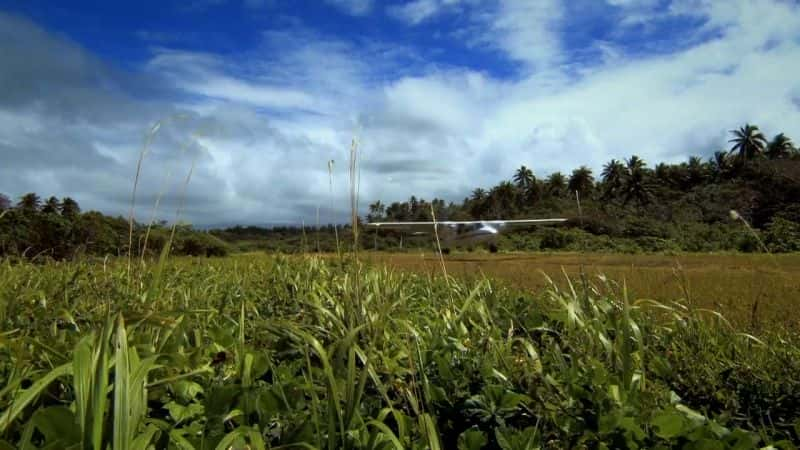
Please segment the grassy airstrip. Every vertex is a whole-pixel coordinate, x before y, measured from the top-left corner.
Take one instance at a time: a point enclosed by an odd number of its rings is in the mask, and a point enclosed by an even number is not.
[[[778,316],[773,304],[760,309],[764,315],[756,332],[703,308],[700,298],[713,296],[712,282],[730,299],[754,277],[737,279],[728,266],[738,264],[769,274],[769,258],[751,259],[714,258],[679,257],[694,299],[689,300],[679,285],[668,286],[668,264],[643,256],[637,269],[652,275],[637,277],[628,257],[587,256],[585,273],[606,269],[609,277],[581,276],[577,256],[530,256],[452,257],[444,266],[454,277],[444,278],[441,267],[426,274],[396,269],[351,258],[274,257],[261,254],[219,258],[172,258],[141,265],[135,260],[130,272],[124,259],[37,263],[5,260],[0,265],[0,448],[186,449],[279,448],[413,449],[658,448],[706,449],[793,448],[800,438],[800,349],[795,335],[767,325],[767,317]],[[798,259],[781,259],[767,289],[790,289],[781,277]],[[473,264],[512,283],[462,276]],[[544,285],[536,267],[558,272],[563,265],[570,276]],[[641,301],[639,291],[649,286],[670,299]],[[398,265],[414,255],[380,257]],[[798,296],[787,291],[786,304]]]
[[[626,284],[630,297],[640,299],[653,299],[664,302],[681,299],[688,304],[717,311],[739,326],[760,329],[784,328],[795,331],[800,330],[800,311],[797,307],[800,296],[800,254],[771,255],[765,254],[685,254],[671,255],[556,253],[510,253],[504,254],[465,253],[445,256],[446,269],[450,275],[466,278],[487,277],[503,281],[516,288],[531,293],[542,292],[553,282],[564,288],[567,276],[579,284],[584,279],[595,281],[602,277]],[[418,253],[367,253],[365,258],[401,269],[431,274],[442,273],[439,257],[434,252]]]

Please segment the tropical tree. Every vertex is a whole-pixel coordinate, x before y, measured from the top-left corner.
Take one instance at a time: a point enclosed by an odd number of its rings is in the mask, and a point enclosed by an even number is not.
[[[513,180],[518,188],[523,192],[535,183],[535,178],[532,171],[523,164],[516,172],[513,178]]]
[[[685,180],[688,186],[686,187],[693,187],[702,184],[707,180],[709,172],[708,167],[702,160],[700,157],[692,156],[689,159],[685,169]]]
[[[473,190],[471,197],[468,200],[468,206],[469,214],[474,218],[484,218],[487,208],[487,198],[488,194],[487,191],[481,188],[477,188]]]
[[[27,193],[21,197],[17,205],[18,208],[26,212],[34,212],[39,210],[41,205],[41,199],[37,194],[33,193]]]
[[[633,200],[640,206],[648,204],[652,196],[649,184],[647,179],[648,173],[645,162],[639,156],[634,155],[626,161],[626,175],[624,179],[623,193],[624,197],[624,203],[626,204]]]
[[[665,163],[661,162],[661,163],[656,164],[653,173],[655,180],[660,184],[665,185],[669,185],[673,184],[673,167]]]
[[[791,157],[796,150],[791,139],[782,132],[774,137],[772,141],[769,142],[765,154],[770,159],[781,159]]]
[[[503,181],[492,189],[490,196],[495,215],[505,217],[513,215],[514,211],[514,206],[516,202],[517,189],[510,181]]]
[[[540,198],[540,187],[538,181],[534,179],[520,194],[518,197],[519,207],[523,210],[534,205]]]
[[[735,137],[728,141],[734,144],[730,152],[738,155],[737,160],[740,165],[744,165],[749,161],[762,154],[767,144],[766,139],[758,127],[754,125],[746,124],[745,126],[735,130],[730,131]]]
[[[725,151],[716,151],[713,156],[709,159],[709,163],[713,176],[718,180],[723,178],[731,172],[732,168],[729,154]]]
[[[437,220],[444,220],[447,208],[445,200],[436,198],[435,197],[431,202],[428,208],[428,212],[432,208],[434,211]]]
[[[407,220],[410,216],[410,208],[408,202],[394,202],[387,207],[385,212],[387,218],[393,219],[399,221]]]
[[[413,195],[412,195],[409,200],[409,204],[410,212],[413,217],[415,217],[418,215],[420,208],[420,203],[418,199]]]
[[[372,222],[382,218],[385,212],[385,205],[379,200],[369,205],[369,210],[368,221]]]
[[[560,172],[553,172],[547,179],[545,184],[546,186],[547,193],[552,196],[557,197],[563,196],[567,188],[567,184],[565,176]]]
[[[42,212],[52,214],[58,214],[60,210],[60,204],[59,199],[54,196],[52,196],[46,200],[42,208]]]
[[[602,199],[609,199],[621,193],[626,175],[626,168],[624,164],[616,159],[612,159],[604,166],[601,174],[603,185],[603,190]]]
[[[594,178],[592,174],[592,170],[585,166],[581,166],[580,168],[573,170],[572,174],[569,179],[568,188],[570,192],[578,192],[581,197],[587,197],[592,191],[594,187]]]
[[[60,212],[62,216],[70,218],[77,216],[81,210],[78,203],[70,197],[64,197],[61,202]]]

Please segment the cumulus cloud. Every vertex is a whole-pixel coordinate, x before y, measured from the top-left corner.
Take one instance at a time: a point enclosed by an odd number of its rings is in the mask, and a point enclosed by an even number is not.
[[[726,131],[745,122],[758,123],[767,134],[782,132],[800,138],[800,11],[792,3],[766,0],[746,1],[675,0],[667,2],[609,0],[600,12],[609,21],[622,11],[634,11],[658,34],[669,34],[673,19],[686,24],[675,39],[651,48],[632,47],[631,38],[652,33],[633,23],[576,44],[573,33],[575,4],[552,0],[545,2],[414,1],[405,4],[407,26],[426,27],[440,14],[459,14],[474,28],[473,39],[450,44],[455,51],[491,50],[514,70],[503,75],[478,60],[461,64],[440,62],[425,49],[394,41],[332,36],[305,26],[264,31],[257,46],[230,55],[163,47],[152,48],[149,60],[134,73],[122,71],[66,39],[18,17],[0,14],[0,54],[4,55],[0,99],[0,192],[18,195],[30,191],[74,196],[86,206],[124,215],[129,205],[133,174],[146,130],[159,118],[172,117],[156,135],[140,184],[141,219],[160,192],[167,192],[164,210],[174,214],[181,184],[190,166],[196,167],[187,195],[185,217],[198,224],[312,221],[319,206],[324,220],[347,220],[347,157],[352,136],[359,136],[362,162],[361,194],[365,201],[396,201],[412,195],[458,201],[478,186],[488,187],[509,176],[523,163],[541,177],[585,164],[597,170],[608,160],[637,154],[650,162],[683,160],[690,155],[708,156],[727,145]],[[329,192],[327,162],[335,159],[334,193]]]

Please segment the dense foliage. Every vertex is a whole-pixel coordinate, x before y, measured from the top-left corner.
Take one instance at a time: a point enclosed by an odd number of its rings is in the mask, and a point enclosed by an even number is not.
[[[78,202],[68,197],[60,200],[52,196],[43,203],[36,193],[28,193],[21,197],[18,203],[13,206],[8,198],[0,193],[0,256],[9,255],[34,257],[43,256],[57,259],[70,258],[83,254],[104,256],[126,254],[131,241],[134,246],[134,255],[143,252],[158,255],[167,243],[171,241],[171,251],[177,254],[200,256],[222,256],[228,253],[228,246],[214,236],[194,230],[190,227],[179,225],[175,227],[174,236],[172,229],[164,224],[154,224],[149,227],[136,223],[131,231],[129,221],[121,217],[111,217],[95,211],[81,212]]]
[[[439,220],[448,219],[455,220],[544,217],[572,217],[569,229],[542,229],[529,233],[518,233],[500,243],[507,249],[532,250],[544,249],[651,251],[677,250],[692,251],[737,250],[742,251],[760,251],[759,234],[771,252],[800,251],[800,154],[789,138],[781,134],[768,142],[755,125],[748,125],[733,131],[731,152],[718,152],[707,161],[694,156],[679,164],[658,164],[652,169],[636,154],[624,161],[612,160],[607,163],[597,180],[589,167],[580,167],[568,175],[555,173],[538,180],[529,167],[521,166],[511,179],[488,189],[478,188],[459,205],[436,199],[430,202],[413,196],[406,202],[396,202],[386,205],[379,201],[371,204],[368,219],[398,221],[431,220],[431,208]],[[750,232],[738,219],[731,219],[731,210],[757,229],[757,233]]]
[[[369,449],[386,448],[532,449],[537,448],[621,448],[748,449],[768,444],[785,449],[800,441],[800,348],[795,338],[767,334],[760,339],[733,329],[723,318],[679,299],[665,304],[628,298],[624,287],[604,279],[575,279],[567,291],[553,287],[536,295],[520,294],[485,280],[468,282],[398,273],[345,260],[329,262],[316,258],[271,259],[261,256],[207,260],[162,260],[158,266],[127,271],[124,261],[33,264],[5,261],[0,271],[0,448],[172,448],[176,449],[277,448]]]

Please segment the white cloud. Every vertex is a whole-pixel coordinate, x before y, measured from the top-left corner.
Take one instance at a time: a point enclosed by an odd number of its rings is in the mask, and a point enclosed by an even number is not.
[[[389,14],[411,25],[416,25],[441,13],[446,10],[463,3],[463,0],[414,0],[407,3],[393,6],[388,9]]]
[[[745,122],[758,123],[767,134],[782,132],[800,138],[800,11],[787,3],[762,0],[717,3],[703,0],[675,0],[667,10],[675,17],[691,15],[705,21],[688,44],[650,55],[628,55],[624,46],[605,41],[592,43],[606,56],[587,66],[573,60],[561,32],[571,25],[561,3],[551,0],[543,3],[505,1],[469,10],[483,41],[523,67],[511,77],[499,77],[479,68],[419,63],[417,54],[399,44],[342,40],[301,29],[265,33],[263,46],[243,54],[227,56],[158,49],[144,72],[165,84],[167,92],[190,92],[178,102],[162,100],[152,107],[101,91],[81,79],[81,73],[102,73],[84,53],[33,75],[48,78],[48,97],[38,97],[35,83],[25,96],[20,89],[0,95],[0,159],[16,161],[15,168],[0,170],[0,192],[17,193],[17,189],[40,190],[36,175],[47,169],[53,184],[44,187],[79,193],[93,206],[124,212],[129,186],[113,187],[131,176],[143,129],[157,117],[176,110],[190,110],[194,121],[216,131],[194,141],[193,152],[200,157],[188,213],[195,223],[313,220],[318,205],[329,218],[327,160],[336,160],[335,200],[339,220],[345,220],[348,143],[355,133],[361,134],[363,166],[361,190],[364,201],[395,201],[412,195],[459,200],[477,186],[487,187],[511,176],[518,165],[531,166],[540,177],[586,164],[597,170],[609,159],[639,154],[649,162],[680,160],[727,146],[726,131]],[[167,164],[180,174],[192,157],[176,151],[195,125],[174,125],[160,134],[143,186],[158,186]],[[36,50],[56,45],[49,39],[20,53],[53,62],[53,54]],[[143,187],[142,203],[156,194],[156,188]],[[96,183],[104,192],[84,192]],[[9,67],[24,67],[25,61],[13,60]],[[89,99],[79,108],[70,105],[78,99]],[[74,120],[69,111],[80,111],[82,120]],[[564,70],[578,64],[577,74]],[[57,46],[57,53],[74,54]],[[67,81],[57,81],[62,71]]]
[[[498,12],[491,21],[490,31],[496,38],[497,45],[506,52],[510,58],[529,64],[540,70],[554,64],[561,62],[562,50],[557,31],[563,17],[563,6],[559,0],[543,0],[532,2],[517,0],[501,0]]]
[[[372,0],[324,0],[329,4],[336,7],[349,14],[356,16],[360,16],[368,14],[371,11],[373,4]]]
[[[415,0],[391,7],[388,11],[390,15],[410,25],[418,25],[445,12],[459,12],[468,16],[473,25],[458,32],[471,44],[493,48],[502,51],[509,59],[526,65],[529,69],[544,70],[562,61],[562,50],[558,34],[563,18],[564,8],[561,0],[500,0],[489,2],[477,0]]]

